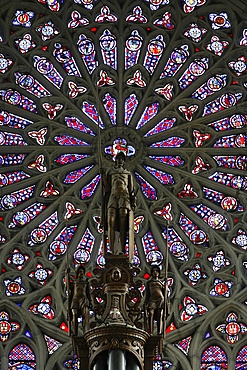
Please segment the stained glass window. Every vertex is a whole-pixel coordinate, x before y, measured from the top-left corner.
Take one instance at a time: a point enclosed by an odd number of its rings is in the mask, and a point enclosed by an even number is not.
[[[102,199],[100,189],[100,167],[110,167],[118,151],[123,151],[127,156],[126,166],[132,171],[138,189],[135,216],[135,246],[133,263],[141,268],[141,278],[145,281],[152,265],[159,265],[164,274],[167,249],[170,308],[165,337],[167,344],[165,352],[154,360],[154,369],[246,369],[247,297],[246,287],[247,277],[247,186],[246,163],[247,126],[246,103],[247,75],[247,14],[245,0],[226,1],[196,0],[106,0],[42,0],[16,1],[1,1],[0,14],[0,255],[1,262],[0,317],[0,367],[6,369],[79,369],[78,359],[73,356],[67,325],[67,297],[64,273],[69,263],[72,273],[79,263],[85,265],[89,280],[95,267],[104,268],[100,211]]]

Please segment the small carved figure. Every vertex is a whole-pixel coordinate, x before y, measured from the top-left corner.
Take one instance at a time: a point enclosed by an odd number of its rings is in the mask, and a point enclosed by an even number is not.
[[[77,336],[78,334],[78,319],[81,315],[84,322],[82,322],[84,330],[85,331],[89,330],[89,307],[91,306],[90,289],[88,280],[85,274],[85,269],[83,265],[79,265],[76,271],[76,280],[71,284],[71,288],[70,292],[71,296],[70,298],[71,303],[70,307],[72,314],[72,323],[74,335]]]
[[[114,296],[114,294],[111,298],[111,308],[109,313],[109,317],[111,321],[117,321],[121,322],[124,321],[120,310],[120,297],[118,295]]]
[[[161,334],[162,332],[164,317],[164,308],[166,303],[165,300],[165,283],[160,278],[160,270],[158,266],[153,266],[151,272],[151,279],[147,281],[146,289],[145,306],[147,311],[150,334],[154,334],[154,321],[158,322],[157,323],[157,334]]]
[[[123,152],[119,152],[116,156],[115,162],[115,166],[107,171],[103,180],[106,196],[107,222],[108,236],[111,254],[112,253],[116,254],[116,248],[115,243],[117,230],[120,234],[120,243],[121,251],[123,254],[125,250],[127,233],[130,229],[129,216],[130,211],[135,209],[136,205],[136,192],[133,186],[133,179],[131,173],[124,167],[125,161],[125,155]],[[128,246],[132,248],[134,246]]]
[[[121,280],[122,276],[121,270],[119,268],[115,267],[112,271],[111,276],[111,280],[115,282],[119,282]]]

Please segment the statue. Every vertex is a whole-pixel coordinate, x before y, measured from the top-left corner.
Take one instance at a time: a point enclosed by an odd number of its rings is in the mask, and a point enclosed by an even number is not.
[[[123,152],[119,152],[116,156],[114,167],[108,170],[103,178],[103,182],[106,198],[105,196],[106,206],[106,216],[109,244],[111,253],[116,254],[117,248],[116,230],[119,232],[120,252],[124,253],[126,244],[126,240],[127,234],[131,228],[133,229],[134,225],[133,216],[133,212],[136,206],[136,192],[133,185],[133,179],[131,173],[124,167],[125,161],[125,155]],[[131,245],[130,236],[129,234],[129,254],[133,253],[133,245]],[[132,213],[132,218],[130,222],[130,216]]]
[[[121,280],[122,276],[121,270],[117,267],[115,267],[112,272],[111,276],[111,280],[115,282],[119,282]]]
[[[164,310],[165,304],[167,304],[165,295],[166,295],[165,287],[165,283],[160,278],[160,270],[158,266],[153,266],[151,272],[151,279],[147,283],[146,287],[145,308],[145,312],[147,309],[148,322],[150,333],[153,334],[154,332],[154,320],[157,321],[157,335],[162,334],[163,325],[164,317]]]
[[[85,274],[85,269],[83,265],[79,265],[76,271],[76,280],[70,284],[69,298],[70,306],[70,310],[73,314],[68,316],[73,317],[71,318],[74,336],[78,336],[78,318],[82,315],[83,323],[83,327],[85,331],[89,330],[89,317],[90,319],[89,310],[90,305],[91,307],[90,289],[88,280]]]

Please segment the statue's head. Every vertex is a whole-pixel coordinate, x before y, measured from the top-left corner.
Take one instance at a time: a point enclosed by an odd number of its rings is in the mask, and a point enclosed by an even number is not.
[[[116,282],[121,280],[122,276],[121,270],[119,268],[115,267],[112,271],[111,273],[111,277],[112,281],[115,281]]]
[[[84,276],[85,274],[85,267],[81,265],[79,265],[76,270],[76,278],[78,278],[80,276]]]
[[[160,277],[161,272],[159,267],[157,266],[153,266],[151,270],[151,276],[156,277]]]
[[[119,152],[118,152],[115,158],[116,163],[119,159],[120,159],[124,161],[125,162],[126,161],[126,157],[124,153],[121,151]]]

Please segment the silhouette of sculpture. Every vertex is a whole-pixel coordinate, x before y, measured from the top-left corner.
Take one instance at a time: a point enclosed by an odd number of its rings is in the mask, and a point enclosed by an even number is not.
[[[70,298],[71,304],[70,308],[72,313],[72,322],[73,332],[76,337],[78,334],[78,319],[81,315],[83,320],[82,324],[85,331],[89,330],[89,306],[91,306],[90,291],[89,283],[87,278],[85,275],[85,270],[84,266],[79,265],[76,271],[76,279],[71,285],[71,290],[70,292],[71,296]]]
[[[117,282],[121,280],[122,276],[121,270],[117,267],[115,267],[112,272],[111,276],[111,280],[115,282]]]
[[[154,334],[154,321],[158,322],[157,323],[157,335],[162,333],[163,324],[164,308],[166,303],[165,300],[165,283],[160,278],[160,270],[158,266],[153,266],[151,272],[151,277],[148,281],[146,285],[146,289],[145,306],[147,310],[149,329],[151,334]]]
[[[125,250],[127,233],[132,226],[130,223],[130,212],[134,210],[136,206],[136,192],[133,186],[133,179],[131,173],[124,167],[125,161],[125,155],[123,152],[119,152],[116,156],[114,167],[109,169],[105,174],[103,182],[106,196],[105,198],[106,204],[107,224],[108,236],[110,248],[110,252],[115,254],[118,248],[117,244],[116,231],[119,231],[119,239],[121,251],[123,254]],[[134,247],[129,245],[129,251]]]

